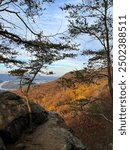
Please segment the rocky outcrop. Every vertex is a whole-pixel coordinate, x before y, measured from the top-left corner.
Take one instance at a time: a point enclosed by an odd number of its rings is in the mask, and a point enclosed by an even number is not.
[[[54,113],[49,113],[48,118],[48,120],[43,124],[37,127],[35,131],[31,134],[25,134],[15,145],[7,147],[7,150],[21,150],[19,149],[28,150],[86,150],[86,148],[79,138],[67,127],[64,121],[58,114],[53,112]]]
[[[10,92],[1,92],[0,95],[0,135],[5,143],[11,143],[16,141],[23,131],[27,128],[29,124],[28,117],[29,115],[26,103],[22,98],[15,94]],[[32,111],[32,123],[37,126],[38,125],[42,123],[46,120],[48,115],[47,111],[45,111],[45,109],[36,104],[32,102],[30,102],[31,107]]]
[[[26,128],[27,128],[29,123],[28,120],[28,113],[27,109],[26,104],[23,99],[15,94],[8,92],[3,92],[1,93],[0,94],[0,104],[1,102],[0,109],[0,147],[4,148],[4,142],[6,145],[6,149],[9,150],[21,150],[19,149],[28,150],[86,150],[86,148],[79,138],[67,127],[64,121],[57,113],[53,112],[49,113],[43,108],[36,104],[32,102],[31,103],[33,121],[33,125],[37,126],[33,132],[24,132]],[[13,144],[8,144],[12,142],[16,142]],[[4,149],[0,149],[1,150],[6,150]],[[20,137],[19,139],[18,141],[18,137]]]

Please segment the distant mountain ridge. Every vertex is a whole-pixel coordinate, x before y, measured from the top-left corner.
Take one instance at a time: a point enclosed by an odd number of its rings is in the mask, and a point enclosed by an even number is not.
[[[2,90],[3,88],[3,90],[18,89],[19,85],[19,81],[17,77],[13,76],[12,76],[9,74],[0,74],[0,89]],[[55,80],[59,77],[56,76],[52,76],[48,75],[44,76],[46,75],[42,76],[39,76],[39,74],[34,81],[36,83],[44,83]]]
[[[0,74],[0,81],[10,81],[18,79],[16,78],[18,77],[13,76],[9,74]],[[36,80],[42,79],[47,80],[51,80],[59,78],[58,77],[58,76],[44,75],[43,76],[39,75],[36,77]]]
[[[0,83],[6,81],[12,81],[17,79],[17,78],[8,74],[0,74]]]

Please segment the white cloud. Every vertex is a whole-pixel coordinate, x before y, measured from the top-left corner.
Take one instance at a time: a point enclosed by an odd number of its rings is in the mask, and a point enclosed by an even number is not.
[[[47,68],[49,68],[49,70],[51,70],[55,73],[57,74],[55,75],[61,76],[68,72],[72,71],[77,70],[83,69],[84,65],[83,64],[83,60],[73,59],[71,59],[67,58],[69,59],[60,60],[56,62],[55,62]]]
[[[59,66],[64,67],[62,66],[75,67],[80,67],[81,65],[81,61],[73,59],[63,59],[65,60],[60,60],[56,62],[55,62],[51,65],[53,66],[56,67],[54,66]]]

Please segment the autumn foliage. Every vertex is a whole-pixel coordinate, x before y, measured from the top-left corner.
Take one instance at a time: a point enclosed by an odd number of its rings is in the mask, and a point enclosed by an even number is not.
[[[110,94],[108,89],[107,80],[103,78],[97,81],[97,82],[89,84],[83,83],[82,84],[78,83],[73,87],[64,87],[59,84],[59,79],[45,84],[41,84],[32,86],[29,95],[30,93],[30,99],[41,105],[46,109],[49,111],[55,111],[59,113],[64,119],[70,128],[75,131],[88,146],[90,150],[99,150],[109,149],[109,144],[112,143],[112,103]],[[16,92],[20,94],[20,90]]]

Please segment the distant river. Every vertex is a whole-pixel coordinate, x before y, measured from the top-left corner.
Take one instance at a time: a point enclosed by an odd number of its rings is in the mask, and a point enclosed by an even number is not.
[[[0,90],[12,90],[20,88],[19,87],[19,79],[18,81],[17,77],[12,76],[8,74],[0,74]],[[38,84],[43,83],[45,83],[58,79],[58,77],[53,75],[51,76],[52,75],[48,75],[44,76],[46,75],[42,76],[38,75],[35,80],[34,82]]]

